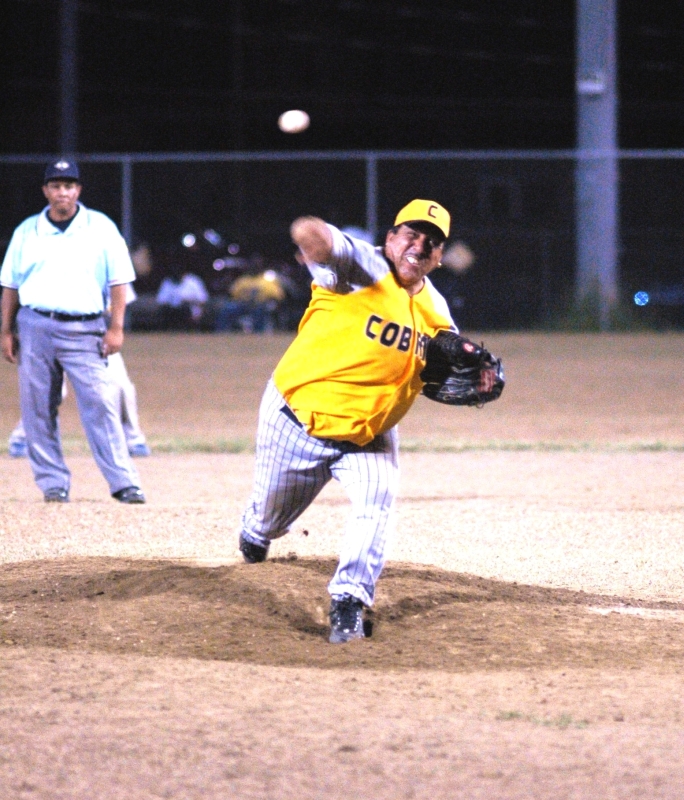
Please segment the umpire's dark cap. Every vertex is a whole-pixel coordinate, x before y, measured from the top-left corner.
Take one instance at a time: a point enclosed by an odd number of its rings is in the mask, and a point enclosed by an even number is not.
[[[65,158],[60,158],[49,163],[46,167],[44,175],[44,184],[46,184],[51,180],[72,180],[80,182],[80,176],[78,166],[75,161]]]

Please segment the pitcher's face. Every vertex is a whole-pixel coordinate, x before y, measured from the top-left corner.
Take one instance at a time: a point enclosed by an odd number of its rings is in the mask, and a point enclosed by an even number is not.
[[[439,265],[442,256],[444,243],[440,241],[429,233],[417,230],[403,223],[396,231],[390,230],[387,235],[384,250],[385,254],[394,266],[397,279],[400,285],[411,295],[417,293],[423,287],[423,278]]]

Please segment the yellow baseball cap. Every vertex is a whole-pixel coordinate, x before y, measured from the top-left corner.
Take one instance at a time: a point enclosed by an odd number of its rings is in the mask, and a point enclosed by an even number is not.
[[[414,199],[398,212],[394,225],[397,226],[403,223],[420,222],[428,222],[435,226],[443,233],[445,238],[449,237],[450,225],[450,215],[448,211],[439,204],[434,201],[419,199]]]

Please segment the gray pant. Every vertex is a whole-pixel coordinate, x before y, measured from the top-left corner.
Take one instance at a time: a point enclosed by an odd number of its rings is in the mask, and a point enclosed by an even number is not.
[[[107,360],[101,357],[99,347],[105,331],[104,318],[81,322],[64,322],[51,319],[24,307],[18,313],[19,358],[18,369],[21,411],[28,443],[28,457],[37,484],[43,492],[54,487],[69,490],[71,476],[63,457],[59,427],[58,409],[61,402],[63,376],[65,371],[74,390],[80,416],[93,456],[107,483],[111,494],[125,487],[140,485],[137,472],[129,456],[118,408],[115,388],[108,375]]]
[[[121,353],[117,353],[107,357],[108,366],[107,368],[109,379],[117,386],[118,402],[123,429],[129,451],[134,446],[146,444],[146,438],[140,426],[137,405],[137,394],[135,386],[128,375]],[[20,418],[9,436],[8,445],[17,444],[26,445],[26,435],[22,419]],[[67,384],[64,380],[62,391],[62,400],[67,396]]]

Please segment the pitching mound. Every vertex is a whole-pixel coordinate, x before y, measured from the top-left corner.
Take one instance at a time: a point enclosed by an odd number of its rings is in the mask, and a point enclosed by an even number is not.
[[[27,647],[46,646],[68,651],[84,650],[108,653],[216,660],[291,667],[448,670],[452,672],[597,667],[604,669],[628,669],[657,661],[662,668],[681,660],[684,641],[671,633],[684,622],[684,603],[635,604],[626,599],[506,583],[417,566],[387,566],[377,604],[367,618],[368,640],[335,647],[328,643],[326,584],[334,570],[335,561],[315,558],[276,559],[259,565],[237,565],[208,568],[168,562],[92,558],[5,565],[0,570],[0,606],[14,610],[4,626],[5,643]]]

